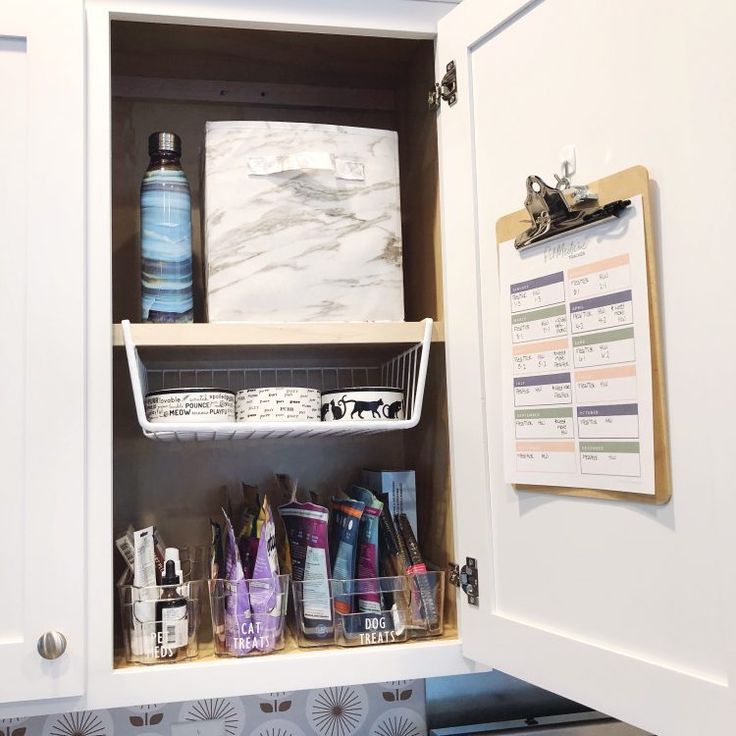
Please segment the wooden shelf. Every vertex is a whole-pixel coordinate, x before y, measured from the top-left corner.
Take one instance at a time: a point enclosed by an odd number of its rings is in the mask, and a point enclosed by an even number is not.
[[[383,323],[259,323],[131,324],[133,340],[138,347],[157,346],[218,346],[263,345],[283,346],[288,345],[349,344],[409,344],[421,341],[424,328],[423,322],[387,322]],[[443,323],[434,322],[431,341],[441,343],[444,339]],[[121,324],[113,324],[113,346],[123,346],[123,340]]]
[[[462,643],[455,628],[446,626],[444,634],[437,638],[383,645],[345,648],[331,647],[300,649],[288,638],[285,650],[264,656],[234,657],[215,657],[211,644],[202,644],[200,658],[175,664],[143,665],[127,664],[117,655],[113,674],[115,686],[104,693],[104,700],[95,701],[93,696],[88,703],[89,707],[118,707],[146,701],[155,690],[162,702],[196,699],[236,697],[278,690],[297,690],[306,682],[313,688],[340,686],[350,679],[352,684],[378,682],[387,677],[412,679],[446,675],[465,674],[477,670],[477,666],[463,656]]]
[[[286,657],[290,655],[310,655],[350,651],[354,652],[375,649],[375,647],[342,647],[336,645],[308,648],[299,648],[290,623],[284,629],[284,649],[270,652],[267,656]],[[200,641],[198,656],[188,660],[183,660],[176,663],[193,665],[222,662],[253,661],[263,655],[256,654],[251,656],[237,657],[219,657],[215,654],[213,641]],[[458,639],[458,632],[456,626],[444,626],[443,634],[435,637],[412,639],[391,645],[387,644],[383,646],[395,648],[440,645],[447,642],[456,643]],[[125,652],[121,649],[116,649],[114,653],[113,664],[115,670],[144,670],[153,665],[145,664],[128,663],[125,658]],[[171,663],[162,663],[166,667]]]

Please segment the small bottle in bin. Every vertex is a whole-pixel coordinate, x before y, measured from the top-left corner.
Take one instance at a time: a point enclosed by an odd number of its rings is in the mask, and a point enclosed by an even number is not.
[[[161,598],[156,604],[156,632],[155,651],[157,658],[166,659],[176,659],[181,648],[186,648],[188,643],[188,631],[187,600],[181,596],[177,587],[182,582],[176,571],[176,562],[170,558],[166,563],[164,575],[162,579],[162,591]]]

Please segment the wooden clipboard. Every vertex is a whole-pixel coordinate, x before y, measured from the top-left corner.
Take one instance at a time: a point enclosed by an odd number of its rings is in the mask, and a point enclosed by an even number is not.
[[[513,484],[517,490],[549,493],[614,500],[634,501],[651,504],[663,504],[668,502],[672,494],[671,483],[665,385],[663,368],[656,268],[656,248],[652,215],[649,174],[644,166],[635,166],[589,184],[589,189],[597,194],[601,205],[627,198],[642,195],[646,254],[651,347],[655,481],[654,495],[582,488],[521,484]],[[529,213],[522,209],[498,219],[496,233],[498,245],[515,238],[529,227]]]

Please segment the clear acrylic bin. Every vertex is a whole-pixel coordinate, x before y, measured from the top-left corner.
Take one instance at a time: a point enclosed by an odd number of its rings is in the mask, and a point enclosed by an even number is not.
[[[195,580],[176,585],[138,587],[131,585],[119,585],[119,591],[125,653],[127,663],[148,665],[179,662],[195,658],[199,650],[199,630],[201,618],[201,606],[205,593],[204,580]],[[184,605],[170,605],[184,600]]]
[[[345,647],[362,646],[405,642],[409,640],[438,636],[443,633],[443,611],[445,584],[445,573],[441,571],[429,571],[412,575],[381,578],[326,581],[330,598],[331,620],[325,616],[321,628],[315,614],[324,614],[324,589],[312,583],[292,582],[294,606],[294,634],[299,646],[308,648],[317,646],[336,645]]]
[[[269,654],[283,649],[289,587],[289,575],[279,575],[276,584],[269,580],[244,580],[235,582],[219,579],[209,580],[210,603],[215,653],[219,656],[241,657]]]
[[[446,576],[444,571],[434,570],[426,570],[428,571],[407,576],[410,586],[410,607],[409,636],[413,639],[425,638],[442,635],[444,623],[443,614]]]
[[[404,576],[354,580],[332,581],[333,608],[335,619],[335,644],[346,647],[363,646],[404,642],[408,639],[410,618],[411,588],[409,577]]]

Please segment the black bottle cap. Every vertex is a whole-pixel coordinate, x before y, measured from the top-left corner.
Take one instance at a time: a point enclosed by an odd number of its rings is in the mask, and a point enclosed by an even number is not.
[[[165,566],[165,572],[162,579],[162,585],[176,585],[180,583],[179,577],[176,573],[175,563],[174,560],[167,560]]]
[[[153,132],[149,137],[148,142],[148,149],[149,155],[159,152],[169,152],[177,155],[181,155],[181,139],[177,134],[170,132],[160,132]]]

